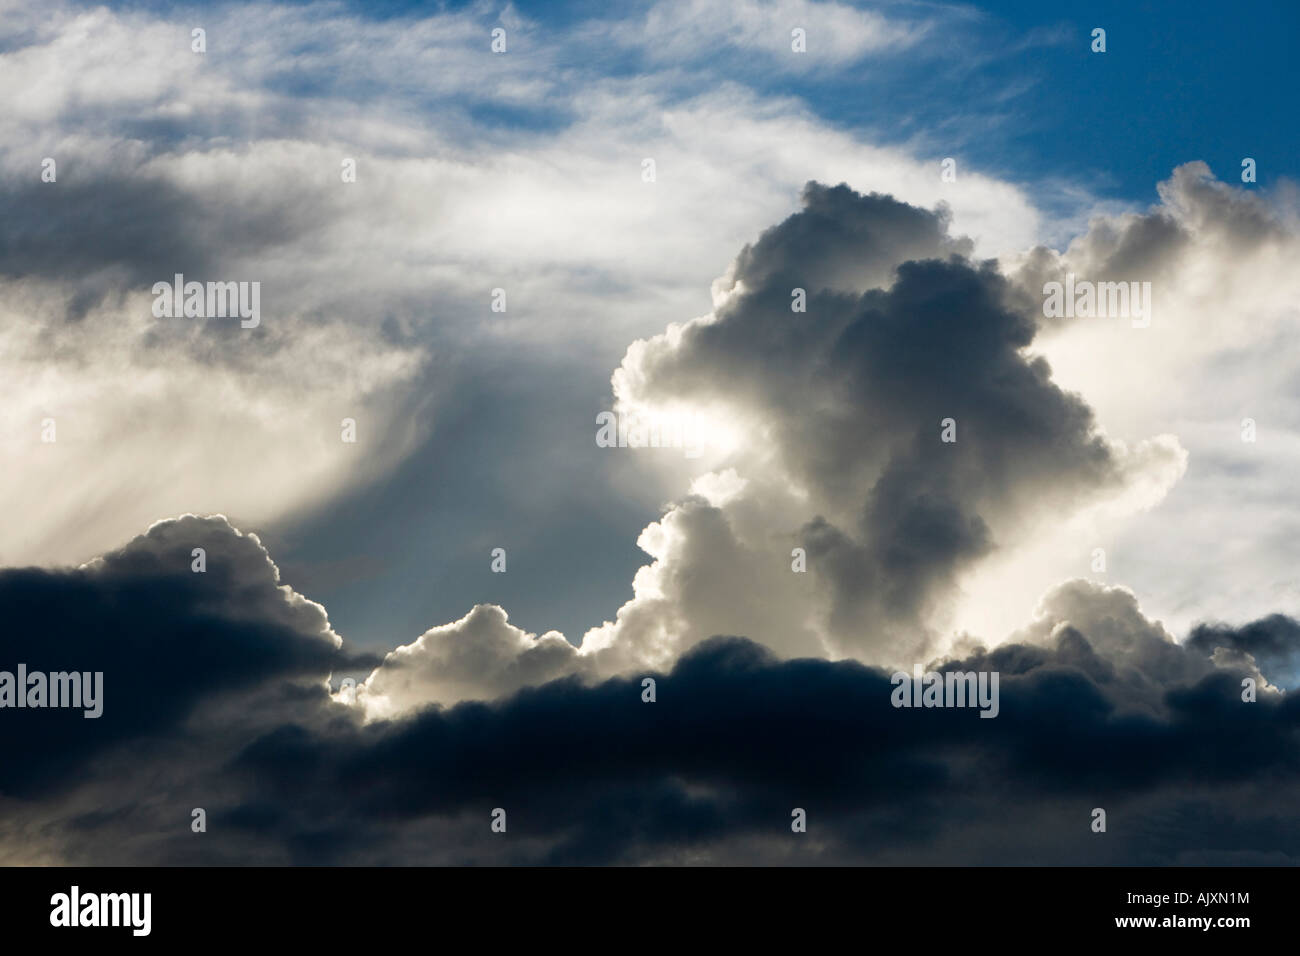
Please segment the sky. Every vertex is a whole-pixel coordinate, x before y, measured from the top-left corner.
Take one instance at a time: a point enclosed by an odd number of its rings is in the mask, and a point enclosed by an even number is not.
[[[0,777],[0,861],[28,863],[1074,863],[1292,862],[1300,837],[1285,812],[1295,787],[1296,584],[1300,366],[1288,346],[1300,320],[1294,5],[769,2],[53,4],[0,3],[0,496],[0,668],[104,673],[103,716],[3,707],[20,760]],[[914,669],[1001,674],[998,716],[891,706],[891,674]],[[173,315],[157,298],[179,273],[185,281],[258,284],[257,316]],[[1047,288],[1077,281],[1146,289],[1146,316],[1051,314]],[[604,447],[600,416],[689,425],[698,446]],[[510,840],[488,827],[495,808],[511,813]],[[1095,807],[1109,808],[1111,831],[1089,828]],[[795,806],[815,823],[791,833]]]

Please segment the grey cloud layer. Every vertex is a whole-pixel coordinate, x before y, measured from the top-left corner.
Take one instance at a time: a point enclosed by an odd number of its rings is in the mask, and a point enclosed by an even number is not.
[[[39,667],[103,665],[107,704],[94,732],[53,712],[25,712],[25,747],[0,779],[6,811],[1,845],[7,862],[144,863],[430,863],[837,862],[1056,863],[1289,862],[1300,852],[1300,837],[1288,810],[1298,777],[1295,701],[1265,688],[1254,705],[1240,701],[1240,679],[1259,673],[1222,656],[1269,646],[1269,668],[1293,669],[1300,649],[1295,621],[1279,619],[1204,633],[1182,647],[1140,616],[1128,593],[1073,581],[1046,599],[1030,634],[993,651],[970,649],[943,667],[1001,671],[1000,716],[982,721],[973,710],[895,710],[887,673],[850,662],[779,661],[749,640],[720,637],[698,646],[658,678],[658,702],[642,703],[639,679],[560,680],[490,702],[423,708],[402,719],[367,723],[325,691],[330,671],[359,665],[338,646],[320,609],[281,589],[265,551],[218,519],[185,518],[161,524],[92,567],[73,572],[11,571],[0,573],[0,606],[7,618],[0,656]],[[809,834],[789,833],[790,809],[809,811]],[[497,806],[508,810],[508,834],[491,834],[489,814]],[[208,573],[190,572],[191,546],[209,549]],[[1108,835],[1089,832],[1094,806],[1109,810]],[[208,811],[208,833],[190,832],[191,808]]]

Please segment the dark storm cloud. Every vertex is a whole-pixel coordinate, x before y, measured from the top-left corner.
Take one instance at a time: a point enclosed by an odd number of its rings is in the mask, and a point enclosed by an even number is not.
[[[103,713],[99,718],[85,719],[81,710],[2,710],[6,759],[0,763],[0,791],[24,796],[73,784],[86,760],[112,746],[174,731],[201,703],[275,682],[319,678],[348,663],[318,606],[290,599],[279,588],[265,553],[253,538],[236,534],[224,520],[192,518],[159,524],[124,547],[81,569],[0,569],[0,669],[12,672],[20,662],[31,672],[103,672]],[[192,572],[193,548],[206,548],[207,572]]]
[[[807,660],[778,662],[758,646],[739,638],[717,638],[688,653],[659,683],[659,700],[645,705],[637,680],[613,680],[587,689],[572,681],[555,682],[494,705],[465,704],[380,728],[377,743],[358,742],[325,778],[311,778],[305,786],[341,789],[365,822],[477,811],[483,828],[491,807],[515,808],[519,833],[553,841],[546,849],[514,854],[513,860],[571,863],[634,862],[689,848],[708,855],[719,844],[748,859],[796,837],[788,831],[790,808],[803,806],[817,823],[811,850],[788,845],[799,861],[871,861],[908,848],[929,858],[974,863],[960,849],[972,836],[998,826],[1021,806],[1074,806],[1045,822],[1066,849],[1090,836],[1088,811],[1101,804],[1123,823],[1126,807],[1179,786],[1204,795],[1217,813],[1243,820],[1229,794],[1265,778],[1294,784],[1300,769],[1294,746],[1299,713],[1290,702],[1241,702],[1238,673],[1209,671],[1198,682],[1152,689],[1168,715],[1156,718],[1114,689],[1114,678],[1092,677],[1071,659],[1091,653],[1082,634],[1073,631],[1031,663],[1023,647],[996,650],[982,665],[1010,666],[1002,686],[1002,713],[989,721],[971,711],[894,709],[887,674],[855,664]],[[1006,832],[999,862],[1020,862],[1046,835],[1030,829]],[[912,802],[925,809],[901,835],[883,823]],[[1134,844],[1120,839],[1101,854],[1116,862],[1141,859]],[[291,751],[312,753],[316,762],[333,755],[331,742],[298,740]],[[282,749],[263,750],[263,772],[286,759]],[[1263,843],[1237,849],[1298,851],[1300,846]],[[1193,820],[1183,850],[1198,847]],[[1067,862],[1071,851],[1062,848],[1052,861]],[[969,670],[975,662],[960,662],[944,668]]]
[[[0,577],[5,658],[49,668],[104,668],[106,711],[98,722],[47,711],[0,711],[8,742],[2,790],[11,797],[9,822],[43,821],[6,836],[5,852],[54,851],[69,862],[521,863],[738,862],[1146,862],[1300,854],[1300,833],[1279,823],[1300,775],[1296,702],[1275,693],[1240,701],[1241,668],[1212,666],[1210,639],[1155,649],[1151,632],[1119,633],[1114,593],[1077,586],[1066,597],[1081,621],[1091,607],[1111,632],[1094,644],[1082,627],[1062,627],[1042,643],[1009,645],[944,664],[942,670],[1000,670],[1000,715],[983,720],[974,709],[896,709],[888,673],[851,662],[780,660],[745,638],[715,637],[657,677],[657,702],[643,703],[639,676],[592,684],[563,679],[493,702],[427,708],[406,719],[363,725],[352,709],[328,699],[321,684],[332,669],[355,664],[336,648],[320,609],[282,592],[262,548],[218,519],[188,518],[158,526],[100,564],[74,572],[12,571]],[[1266,627],[1279,655],[1300,650],[1297,627],[1266,620],[1242,631]],[[209,572],[190,572],[190,547],[208,547]],[[1090,833],[1090,810],[1107,808],[1109,833]],[[789,832],[792,808],[808,810],[809,833]],[[190,832],[190,807],[207,809],[208,832]],[[490,812],[507,810],[508,833],[490,833]],[[1174,680],[1163,653],[1185,659]]]
[[[946,237],[947,218],[885,197],[808,184],[803,210],[772,229],[736,259],[734,295],[717,309],[715,321],[686,325],[680,341],[628,355],[638,400],[723,402],[761,424],[762,436],[771,436],[784,468],[828,510],[805,528],[810,559],[835,589],[832,617],[847,647],[856,641],[850,634],[892,619],[916,631],[932,605],[950,592],[960,571],[995,548],[1012,542],[1035,518],[1080,506],[1125,486],[1129,466],[1102,437],[1086,402],[1054,384],[1047,361],[1024,353],[1038,329],[1033,314],[992,262],[972,263],[959,254],[969,246]],[[792,311],[792,289],[807,290],[807,313]],[[956,442],[941,442],[941,421],[954,420]]]
[[[1213,654],[1216,649],[1222,649],[1234,655],[1249,655],[1263,672],[1280,686],[1290,689],[1300,685],[1300,623],[1285,615],[1275,614],[1241,627],[1235,628],[1225,624],[1203,624],[1194,628],[1187,642],[1188,646],[1206,654]]]

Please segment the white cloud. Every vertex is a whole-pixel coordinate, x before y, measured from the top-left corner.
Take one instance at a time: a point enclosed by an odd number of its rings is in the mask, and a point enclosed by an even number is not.
[[[1027,289],[1041,300],[1042,281],[1071,272],[1082,278],[1152,282],[1153,316],[1150,328],[1134,329],[1128,321],[1105,318],[1081,319],[1047,329],[1037,343],[1062,385],[1082,392],[1112,435],[1131,441],[1156,432],[1173,432],[1188,452],[1187,476],[1160,506],[1121,524],[1101,524],[1078,538],[1073,574],[1086,573],[1092,548],[1107,548],[1108,581],[1125,583],[1178,632],[1203,619],[1239,620],[1275,612],[1300,613],[1300,594],[1291,579],[1300,531],[1294,512],[1294,476],[1300,466],[1300,417],[1294,410],[1300,364],[1289,346],[1300,318],[1300,244],[1294,191],[1284,188],[1271,195],[1216,180],[1204,162],[1180,166],[1160,188],[1161,202],[1144,212],[1100,215],[1065,251],[1020,262]],[[1242,419],[1250,417],[1258,424],[1257,442],[1242,442]]]
[[[682,2],[660,2],[652,6],[642,22],[620,25],[614,35],[623,43],[644,48],[648,56],[661,63],[675,64],[717,54],[724,48],[766,54],[766,63],[780,70],[809,69],[824,65],[845,66],[871,55],[905,50],[920,41],[929,28],[925,20],[905,21],[840,3],[805,0],[686,0]],[[792,30],[798,28],[805,32],[806,52],[799,54],[792,52]]]

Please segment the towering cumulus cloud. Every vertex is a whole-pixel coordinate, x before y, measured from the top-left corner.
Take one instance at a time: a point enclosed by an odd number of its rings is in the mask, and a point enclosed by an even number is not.
[[[742,632],[780,651],[904,663],[935,650],[963,573],[993,551],[1011,549],[1076,512],[1127,497],[1129,507],[1150,506],[1183,473],[1183,454],[1170,435],[1131,447],[1106,440],[1084,400],[1055,386],[1047,363],[1029,352],[1039,324],[1029,305],[991,263],[971,263],[969,243],[948,237],[944,212],[927,212],[886,197],[809,184],[800,211],[745,249],[715,291],[715,312],[631,347],[613,382],[622,410],[646,416],[698,409],[718,428],[740,433],[724,477],[698,484],[705,492],[680,504],[646,538],[656,562],[615,624],[589,634],[584,643],[660,659],[666,646],[678,651],[716,630]],[[806,549],[809,584],[789,571],[793,548]]]
[[[693,644],[719,633],[741,633],[780,653],[906,665],[942,649],[963,574],[988,555],[1054,531],[1073,514],[1098,506],[1136,509],[1153,504],[1182,473],[1185,455],[1172,435],[1129,446],[1106,439],[1084,400],[1055,386],[1047,362],[1029,351],[1040,324],[1027,298],[989,262],[971,262],[969,241],[950,237],[945,209],[929,212],[884,196],[809,183],[801,210],[742,250],[727,275],[714,286],[714,312],[632,345],[612,381],[618,412],[635,420],[700,421],[700,444],[715,471],[695,479],[691,493],[644,531],[639,544],[657,560],[636,575],[635,598],[573,651],[554,634],[535,640],[507,624],[500,610],[481,609],[392,653],[359,694],[373,716],[424,703],[485,696],[567,672],[592,676],[668,665]],[[803,552],[807,572],[792,571],[797,548]]]

